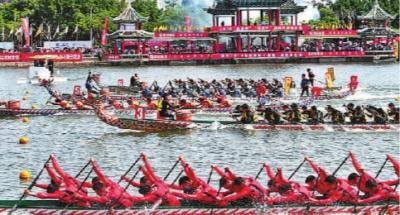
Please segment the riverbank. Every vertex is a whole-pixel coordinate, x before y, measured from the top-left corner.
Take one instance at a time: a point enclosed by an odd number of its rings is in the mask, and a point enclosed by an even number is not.
[[[316,63],[316,64],[323,63],[391,63],[396,61],[393,58],[377,59],[372,56],[366,56],[364,57],[332,57],[328,58],[324,57],[318,58],[260,58],[248,59],[250,58],[243,59],[239,58],[235,59],[211,60],[196,60],[174,61],[149,61],[148,59],[138,60],[132,59],[128,59],[109,61],[100,61],[92,59],[85,59],[79,62],[58,62],[57,65],[58,68],[75,68],[82,67],[105,66],[158,66],[162,65],[167,66],[192,65],[212,65],[235,64],[285,64],[289,63],[293,64]],[[1,68],[27,68],[32,64],[29,62],[2,62],[0,65]]]

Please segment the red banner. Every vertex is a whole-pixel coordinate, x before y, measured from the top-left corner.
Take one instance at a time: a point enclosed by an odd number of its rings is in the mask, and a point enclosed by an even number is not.
[[[120,60],[121,58],[119,54],[105,54],[104,57],[105,60],[107,61]]]
[[[106,46],[107,44],[107,37],[108,21],[108,17],[105,17],[104,19],[103,30],[101,36],[101,44],[102,46]]]
[[[19,62],[20,60],[20,54],[18,53],[0,53],[0,62]]]
[[[305,37],[326,37],[339,36],[343,36],[347,37],[352,36],[357,36],[358,34],[356,30],[313,30],[309,31],[305,31],[304,34]]]
[[[26,18],[22,18],[21,21],[21,28],[22,26],[25,42],[25,43],[24,47],[26,48],[30,47],[30,36],[29,23],[29,19],[27,16]]]
[[[248,26],[215,26],[210,28],[211,33],[212,32],[234,32],[239,31],[237,32],[244,31],[302,31],[304,30],[306,26],[302,25],[277,25],[279,26],[271,25],[250,25]]]
[[[83,57],[82,53],[78,52],[47,52],[45,53],[0,53],[0,62],[25,62],[34,61],[31,59],[33,56],[44,55],[56,55],[60,57],[60,59],[56,59],[53,61],[60,62],[78,62],[82,61]]]
[[[228,53],[206,54],[175,54],[153,55],[149,55],[149,59],[153,61],[178,61],[201,60],[210,60],[233,59],[253,59],[272,58],[270,59],[279,58],[308,58],[331,57],[361,57],[366,55],[363,51],[338,51],[336,52],[270,52],[248,53]]]
[[[155,32],[154,35],[155,38],[185,38],[189,39],[198,38],[205,38],[209,37],[209,34],[205,32]]]

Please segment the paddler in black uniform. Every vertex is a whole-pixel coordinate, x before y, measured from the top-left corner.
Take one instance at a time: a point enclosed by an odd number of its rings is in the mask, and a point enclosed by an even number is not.
[[[329,104],[326,108],[327,113],[324,116],[324,118],[330,117],[333,124],[344,124],[345,120],[343,113],[336,109],[335,109],[330,105]]]
[[[173,108],[169,102],[168,100],[168,96],[164,94],[160,102],[160,99],[157,104],[158,106],[159,115],[162,117],[166,117],[172,119],[174,118],[172,114],[170,114],[170,110],[173,110]]]
[[[362,124],[366,123],[366,116],[362,108],[360,107],[362,106],[357,106],[354,110],[353,114],[350,118],[351,123],[356,124]]]
[[[299,109],[298,108],[297,104],[295,104],[293,103],[290,107],[292,108],[288,111],[287,112],[286,116],[286,120],[292,124],[296,124],[301,122],[301,113]]]
[[[244,124],[251,124],[255,122],[256,120],[256,115],[254,111],[250,110],[250,108],[247,104],[243,104],[241,107],[241,115],[240,122]]]
[[[345,117],[347,117],[351,118],[353,115],[355,110],[354,109],[354,105],[353,103],[349,103],[349,104],[343,106],[346,107],[347,111],[344,113]]]
[[[308,118],[308,122],[312,124],[315,124],[324,123],[323,116],[323,115],[322,111],[318,110],[316,106],[312,106],[310,110],[307,112],[309,113]]]
[[[393,123],[398,123],[400,122],[399,115],[400,111],[399,108],[396,107],[393,103],[389,103],[388,106],[389,110],[388,111],[388,116],[392,119],[389,121],[395,122]]]
[[[365,114],[369,117],[372,117],[374,119],[374,123],[379,124],[386,124],[388,120],[388,116],[385,111],[381,108],[378,108],[374,106],[368,105],[365,109],[366,112],[369,112]]]
[[[265,108],[265,109],[263,114],[265,119],[269,124],[273,125],[280,124],[281,122],[281,115],[276,111],[269,107]]]
[[[311,110],[306,107],[308,106],[303,105],[301,108],[301,112],[303,120],[304,119],[308,119],[310,114],[310,112]]]

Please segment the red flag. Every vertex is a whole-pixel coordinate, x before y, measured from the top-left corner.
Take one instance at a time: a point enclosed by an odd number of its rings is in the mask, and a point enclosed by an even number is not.
[[[21,19],[22,23],[22,27],[25,40],[25,45],[23,46],[27,48],[30,47],[30,37],[29,22],[29,18],[27,17]]]
[[[104,19],[103,29],[101,37],[101,45],[103,46],[107,45],[107,39],[106,35],[107,36],[108,23],[108,19],[106,16]]]

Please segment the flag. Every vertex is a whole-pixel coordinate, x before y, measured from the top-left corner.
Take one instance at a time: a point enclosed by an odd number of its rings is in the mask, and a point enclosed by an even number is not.
[[[24,39],[25,39],[25,43],[24,47],[29,47],[30,45],[30,33],[29,18],[27,17],[23,18],[21,20],[22,23],[21,23],[23,31]]]
[[[107,45],[107,37],[108,21],[108,17],[105,17],[104,19],[103,30],[101,36],[101,45],[103,46]]]
[[[53,36],[51,37],[55,38],[56,38],[56,37],[60,32],[60,28],[58,24],[55,32]]]
[[[35,38],[39,36],[43,33],[43,29],[44,27],[43,23],[41,24],[40,24],[37,30],[35,35],[34,36]]]
[[[72,34],[77,34],[79,29],[78,30],[78,25],[76,25],[74,30]]]

